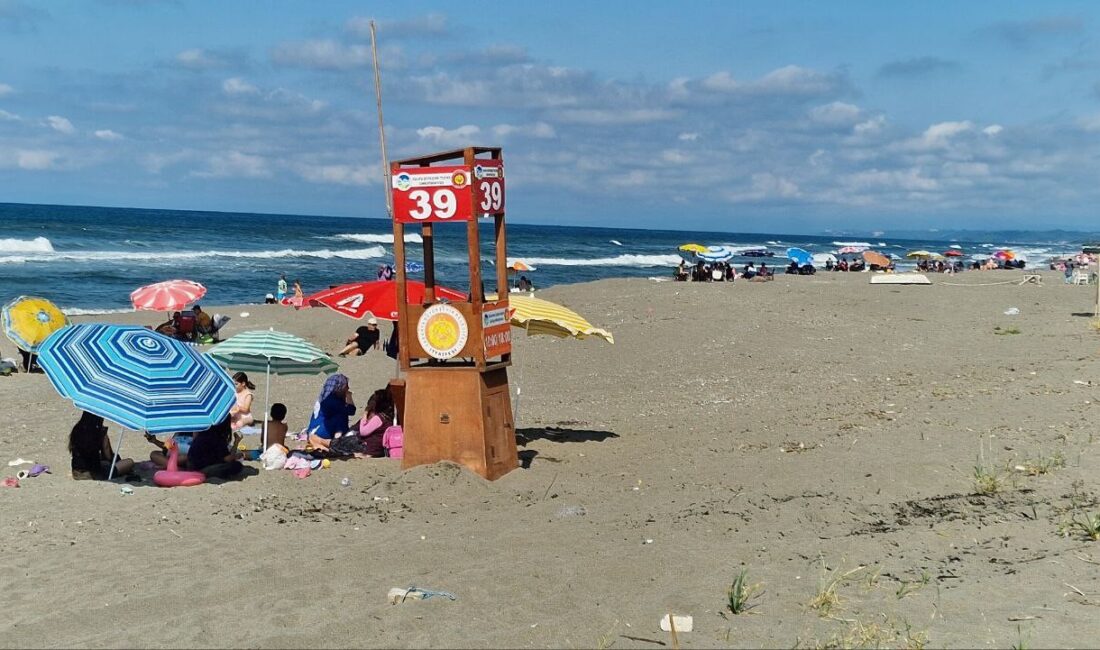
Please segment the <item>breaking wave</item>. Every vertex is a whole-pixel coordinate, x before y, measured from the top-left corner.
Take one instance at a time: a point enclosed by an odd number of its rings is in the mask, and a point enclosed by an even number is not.
[[[369,248],[341,250],[307,250],[287,249],[271,251],[216,251],[170,252],[159,253],[115,251],[53,252],[34,255],[0,255],[0,264],[48,263],[61,261],[81,263],[92,262],[123,262],[159,264],[157,263],[210,258],[253,259],[288,258],[344,259],[360,260],[386,257],[388,254],[382,246],[374,246]]]

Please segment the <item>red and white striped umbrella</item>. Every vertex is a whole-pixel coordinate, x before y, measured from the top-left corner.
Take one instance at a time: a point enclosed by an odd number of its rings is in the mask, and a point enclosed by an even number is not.
[[[205,295],[206,289],[203,285],[189,280],[176,279],[161,282],[145,286],[135,290],[129,295],[136,310],[168,311],[180,310]]]

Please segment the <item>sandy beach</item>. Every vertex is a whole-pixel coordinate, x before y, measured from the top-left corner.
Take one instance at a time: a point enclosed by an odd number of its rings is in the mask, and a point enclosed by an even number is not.
[[[1042,285],[1009,283],[1023,274],[1005,271],[931,276],[933,286],[871,286],[867,274],[826,274],[729,285],[617,280],[553,287],[537,295],[563,303],[615,334],[616,344],[517,336],[512,384],[523,388],[517,428],[523,467],[491,484],[452,464],[402,470],[390,459],[342,461],[301,481],[287,471],[259,472],[240,481],[175,490],[139,484],[126,496],[118,484],[69,480],[66,437],[78,413],[40,374],[0,378],[6,425],[0,429],[0,471],[17,456],[50,465],[54,473],[24,480],[20,489],[0,488],[1,596],[0,647],[673,647],[657,623],[667,613],[693,616],[694,630],[677,635],[680,647],[978,647],[1094,645],[1100,626],[1100,545],[1066,523],[1098,512],[1097,333],[1090,325],[1096,287],[1069,286],[1050,272]],[[270,327],[302,336],[332,352],[358,324],[326,309],[203,305],[233,317],[224,334]],[[278,377],[272,395],[289,406],[291,429],[301,428],[322,381],[320,377]],[[340,364],[361,401],[393,373],[393,361],[379,352]],[[759,591],[744,614],[729,613],[726,592],[742,568]],[[454,594],[391,606],[388,589],[410,585]],[[152,324],[160,314],[128,314],[73,319]],[[153,447],[131,432],[122,455],[144,460]]]

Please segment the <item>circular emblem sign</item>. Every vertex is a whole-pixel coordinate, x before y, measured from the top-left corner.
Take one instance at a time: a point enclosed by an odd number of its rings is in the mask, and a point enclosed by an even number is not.
[[[466,344],[468,336],[468,326],[463,316],[455,307],[445,304],[435,304],[425,310],[418,322],[417,329],[418,340],[425,351],[435,359],[449,359],[457,355]]]

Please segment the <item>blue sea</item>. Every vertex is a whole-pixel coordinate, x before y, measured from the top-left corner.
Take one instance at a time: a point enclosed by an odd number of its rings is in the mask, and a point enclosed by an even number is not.
[[[383,219],[17,204],[0,204],[0,303],[22,294],[45,296],[72,313],[96,313],[130,308],[129,292],[142,285],[179,277],[203,283],[209,290],[203,301],[213,304],[261,303],[267,293],[274,293],[279,275],[284,272],[289,282],[300,280],[307,294],[336,284],[375,279],[379,265],[393,262],[392,224]],[[508,224],[508,256],[537,267],[528,277],[538,287],[616,277],[668,277],[680,259],[676,247],[687,242],[747,249],[763,247],[777,255],[773,258],[738,257],[733,261],[739,265],[751,261],[783,266],[785,250],[793,245],[816,253],[833,252],[845,245],[865,245],[903,260],[908,250],[921,249],[943,252],[950,244],[965,253],[964,261],[1006,246],[1027,257],[1031,266],[1044,265],[1051,256],[1079,253],[1081,242],[957,241],[826,236],[615,229]],[[464,225],[450,224],[437,228],[436,247],[437,283],[468,291]],[[488,222],[482,229],[483,273],[492,278],[492,230]],[[409,260],[422,261],[422,243],[418,234],[407,236]]]

